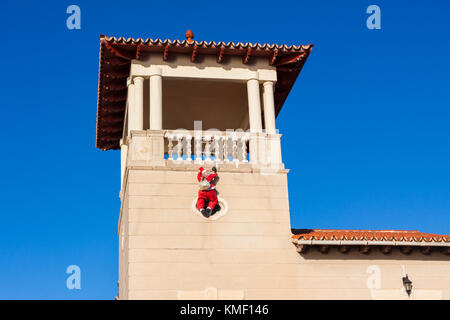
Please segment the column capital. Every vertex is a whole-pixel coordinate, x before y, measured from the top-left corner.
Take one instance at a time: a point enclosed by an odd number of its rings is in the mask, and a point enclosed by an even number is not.
[[[256,71],[252,72],[251,71],[247,80],[249,81],[252,80],[259,80],[259,73]]]
[[[133,82],[138,81],[143,81],[144,79],[144,77],[140,76],[134,76],[132,79]]]
[[[275,81],[264,81],[263,84],[263,86],[274,86],[275,85]]]
[[[149,69],[149,77],[156,76],[162,76],[162,68],[160,67],[155,66],[151,66]]]

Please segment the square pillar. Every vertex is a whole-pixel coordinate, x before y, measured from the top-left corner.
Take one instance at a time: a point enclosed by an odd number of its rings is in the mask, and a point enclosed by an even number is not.
[[[126,170],[127,160],[128,146],[124,143],[123,139],[120,140],[121,158],[121,191],[123,188],[123,184],[125,172]]]
[[[267,155],[268,167],[274,169],[278,170],[279,169],[284,169],[284,165],[282,162],[281,146],[281,142],[280,139],[282,135],[280,134],[267,134],[266,138],[267,148]]]
[[[129,141],[129,155],[128,164],[131,166],[135,165],[142,166],[165,166],[164,151],[164,130],[148,130],[146,131],[131,131],[131,138]]]

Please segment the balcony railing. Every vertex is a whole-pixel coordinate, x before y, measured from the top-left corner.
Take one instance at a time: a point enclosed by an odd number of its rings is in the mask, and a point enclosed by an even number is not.
[[[133,166],[160,167],[175,165],[204,164],[221,164],[222,168],[231,166],[237,168],[242,165],[242,170],[256,169],[262,172],[275,173],[284,168],[281,158],[280,134],[253,133],[236,130],[221,131],[159,130],[132,130],[130,135],[122,140],[121,149],[121,161],[122,181],[126,171],[126,167]]]
[[[248,147],[250,136],[249,132],[235,131],[199,131],[177,130],[165,130],[164,137],[164,141],[165,159],[172,161],[188,161],[202,162],[231,163],[235,162],[244,163],[249,161]]]

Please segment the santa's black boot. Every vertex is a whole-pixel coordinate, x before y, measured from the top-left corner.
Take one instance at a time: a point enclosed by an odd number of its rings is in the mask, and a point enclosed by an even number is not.
[[[210,217],[212,212],[212,211],[208,206],[205,211],[206,211],[206,215],[204,216],[209,217]]]
[[[206,211],[203,207],[200,211],[203,216],[207,218],[211,215],[207,214],[207,209]]]

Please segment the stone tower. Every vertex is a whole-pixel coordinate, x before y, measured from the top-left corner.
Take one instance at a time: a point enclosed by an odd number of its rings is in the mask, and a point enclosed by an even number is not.
[[[194,41],[192,32],[188,31],[184,41],[129,39],[101,36],[98,109],[97,120],[97,146],[104,150],[121,148],[121,205],[118,225],[119,243],[119,299],[245,299],[286,298],[295,284],[280,275],[288,273],[298,255],[290,240],[291,235],[287,181],[287,172],[281,158],[280,136],[275,120],[313,46],[290,46]],[[216,165],[220,179],[217,185],[219,200],[217,211],[209,218],[203,217],[195,208],[198,190],[197,171],[200,166],[208,169]]]

